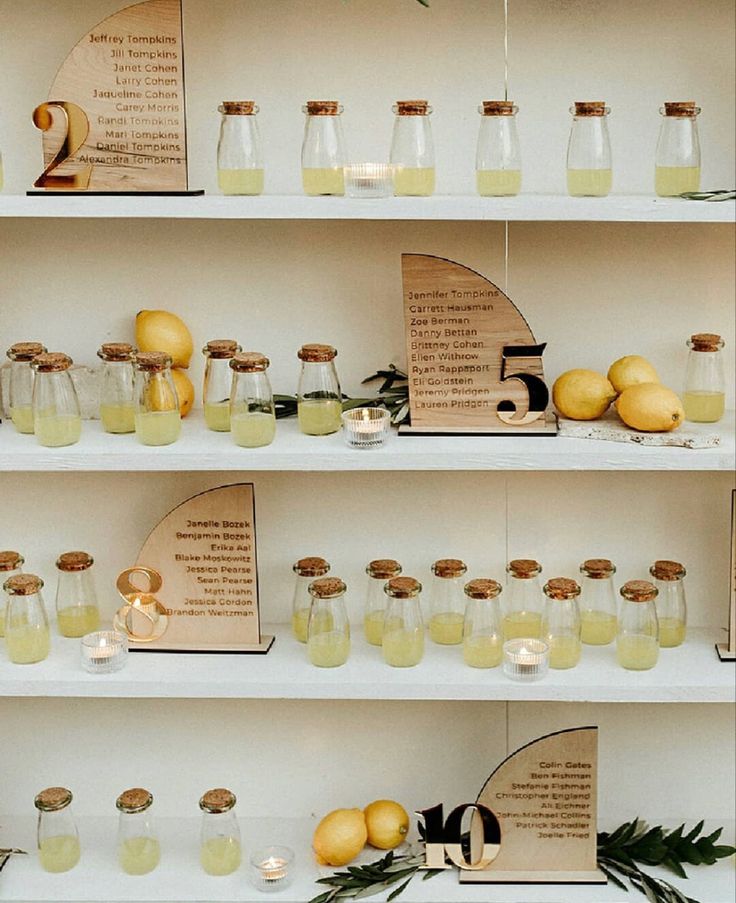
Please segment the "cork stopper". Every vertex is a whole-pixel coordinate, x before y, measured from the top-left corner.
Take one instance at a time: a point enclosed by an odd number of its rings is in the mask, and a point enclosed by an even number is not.
[[[615,565],[608,559],[597,558],[595,559],[588,559],[583,562],[580,567],[580,572],[591,579],[601,580],[611,577],[616,571]]]
[[[133,788],[127,790],[120,794],[116,801],[116,806],[118,810],[129,814],[142,812],[148,809],[151,805],[153,801],[153,796],[149,791],[142,788]]]
[[[385,585],[384,590],[389,597],[401,599],[413,598],[419,595],[422,590],[422,586],[420,582],[414,578],[405,576],[391,578]]]
[[[485,116],[511,116],[516,112],[513,101],[487,100],[482,101],[482,114]]]
[[[232,370],[236,372],[263,372],[267,370],[270,365],[270,360],[264,355],[259,352],[241,352],[232,357],[229,365]]]
[[[72,551],[61,554],[56,561],[56,566],[60,571],[69,572],[75,572],[87,570],[94,564],[94,559],[87,552],[81,551]]]
[[[519,579],[531,579],[542,573],[542,566],[536,560],[528,559],[514,559],[509,562],[506,569],[509,574]]]
[[[658,591],[656,587],[648,581],[642,580],[634,580],[626,583],[621,587],[620,592],[621,596],[628,601],[637,602],[643,602],[652,601],[658,596]]]
[[[543,589],[544,592],[547,597],[554,600],[568,600],[577,598],[581,592],[581,588],[575,580],[563,577],[557,577],[548,580]]]
[[[657,580],[670,582],[680,580],[686,576],[686,569],[681,563],[670,560],[656,560],[650,568],[650,574]]]
[[[720,350],[724,344],[720,335],[709,333],[699,333],[691,335],[690,345],[693,350],[703,352],[715,352]]]
[[[337,598],[343,595],[348,588],[342,579],[335,577],[322,577],[312,582],[308,588],[309,593],[315,598],[325,600]]]
[[[366,572],[371,578],[387,580],[401,574],[402,568],[400,563],[393,559],[377,559],[370,562],[366,568]]]
[[[460,559],[440,559],[434,562],[432,566],[432,570],[435,576],[445,579],[456,578],[464,575],[467,571],[467,565]]]
[[[237,101],[222,101],[217,110],[226,115],[253,115],[256,111],[256,103],[252,100],[239,100]]]
[[[47,352],[47,348],[43,344],[36,342],[20,342],[12,345],[6,353],[7,357],[12,361],[27,362],[31,361],[38,355]]]
[[[585,101],[574,103],[574,115],[577,117],[602,116],[606,115],[607,111],[606,105],[604,101]]]
[[[199,802],[199,806],[202,811],[214,814],[224,813],[230,811],[235,805],[237,801],[234,793],[228,789],[222,788],[217,788],[210,790],[203,794]]]
[[[36,795],[34,799],[34,804],[37,809],[44,812],[51,812],[60,810],[65,808],[72,802],[73,796],[70,790],[60,787],[51,787],[43,790]]]
[[[306,113],[311,116],[319,116],[338,115],[341,111],[339,101],[333,100],[307,100],[305,107]]]
[[[42,353],[37,355],[32,359],[31,364],[32,368],[37,372],[62,372],[68,370],[73,363],[73,359],[64,353],[56,352],[51,353]]]
[[[136,366],[140,371],[149,372],[161,372],[171,366],[172,362],[171,356],[164,352],[138,352],[135,357],[135,362]]]
[[[476,599],[480,600],[497,598],[502,593],[502,587],[498,582],[492,579],[478,578],[468,582],[464,588],[465,594],[471,599]]]
[[[325,344],[314,343],[312,344],[306,344],[302,346],[298,353],[298,358],[304,362],[328,362],[333,360],[337,355],[337,351],[333,346]]]
[[[3,551],[0,551],[0,573],[15,570],[21,567],[24,563],[24,558],[16,551],[7,550]]]
[[[680,101],[676,102],[664,102],[665,115],[680,118],[694,118],[701,111],[696,106],[695,101]]]
[[[395,112],[400,116],[421,116],[428,115],[431,111],[428,100],[398,100],[395,105]]]
[[[8,595],[19,596],[25,596],[32,595],[39,592],[43,588],[44,584],[43,580],[38,576],[30,574],[19,574],[8,579],[5,583],[3,588]]]
[[[132,361],[136,352],[134,346],[128,343],[104,343],[97,352],[97,356],[104,361],[109,362],[125,362]]]
[[[203,349],[203,353],[209,357],[215,359],[230,359],[242,350],[240,345],[235,340],[229,339],[210,340]]]
[[[321,577],[328,573],[330,569],[330,565],[324,558],[313,556],[300,559],[293,566],[293,570],[297,575],[305,577]]]

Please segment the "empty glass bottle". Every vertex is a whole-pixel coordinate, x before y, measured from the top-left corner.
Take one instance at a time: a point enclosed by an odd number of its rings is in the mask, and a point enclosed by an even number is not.
[[[308,196],[330,195],[344,196],[344,167],[346,163],[346,156],[340,117],[344,108],[336,101],[310,100],[301,110],[306,114],[305,128],[301,156],[303,191]]]
[[[518,108],[510,101],[484,101],[479,108],[481,118],[476,157],[476,174],[478,194],[482,196],[514,196],[519,193],[521,185],[521,153],[516,124],[516,115]]]
[[[466,601],[463,589],[463,578],[467,571],[466,563],[458,559],[440,559],[433,564],[432,571],[434,576],[430,601],[430,611],[429,632],[432,642],[443,645],[458,645],[463,642],[463,627]]]
[[[50,648],[49,622],[41,593],[44,584],[42,578],[29,574],[20,574],[5,580],[4,589],[8,597],[5,624],[5,643],[9,661],[19,664],[29,664],[44,660],[48,655]]]
[[[142,788],[132,788],[120,794],[116,801],[116,806],[119,812],[117,847],[119,864],[125,873],[131,875],[141,875],[148,874],[156,868],[160,860],[160,846],[150,810],[153,800],[152,793]]]
[[[394,123],[390,155],[390,162],[393,166],[394,194],[398,196],[431,196],[435,190],[435,155],[430,118],[432,109],[426,100],[398,101],[392,108],[396,116]]]
[[[659,112],[664,117],[661,124],[655,155],[655,193],[660,196],[677,196],[684,192],[697,192],[700,187],[701,163],[701,153],[696,119],[702,110],[692,101],[684,102],[666,102]]]
[[[658,593],[657,589],[651,582],[640,580],[626,582],[621,588],[620,593],[623,599],[620,609],[616,647],[618,664],[628,670],[648,670],[656,665],[659,653],[658,622],[655,603]]]
[[[384,591],[387,597],[382,643],[383,660],[389,665],[395,667],[412,667],[420,663],[424,654],[424,627],[420,605],[421,583],[412,577],[397,576],[392,578],[385,584]]]
[[[181,430],[181,421],[178,397],[171,373],[172,358],[163,352],[139,352],[136,356],[135,392],[136,402],[135,425],[136,437],[141,444],[149,446],[162,446],[171,444],[179,438]]]
[[[346,585],[340,578],[324,577],[313,581],[308,587],[312,602],[308,624],[307,649],[310,662],[317,667],[335,667],[343,665],[348,659],[350,652],[350,628],[344,598],[347,589]]]
[[[568,193],[572,196],[607,196],[612,188],[612,155],[607,123],[607,117],[610,111],[603,101],[576,102],[570,111],[574,116],[569,139],[567,155],[567,175]]]
[[[581,638],[583,643],[590,645],[607,645],[616,638],[617,628],[617,601],[612,577],[617,571],[610,559],[588,559],[580,565],[581,579],[581,589],[580,608],[582,628]]]
[[[125,434],[135,432],[135,413],[134,366],[135,348],[127,343],[104,343],[96,354],[103,361],[100,373],[100,417],[103,428],[106,432],[114,434]]]
[[[56,560],[56,566],[59,572],[56,597],[57,624],[62,637],[81,637],[99,629],[100,616],[92,569],[95,560],[88,553],[81,551],[65,552]]]
[[[299,559],[292,567],[296,577],[292,606],[292,631],[295,638],[302,643],[306,643],[308,635],[308,625],[312,602],[312,597],[309,592],[309,585],[317,578],[326,576],[330,569],[330,565],[324,558],[313,556]]]
[[[503,624],[504,640],[519,638],[541,638],[541,626],[544,597],[539,582],[539,576],[542,572],[542,567],[537,561],[528,559],[514,559],[508,563],[506,570],[508,575],[508,593]]]
[[[59,787],[50,787],[35,795],[34,804],[38,811],[37,840],[41,867],[47,872],[60,873],[68,871],[76,866],[80,859],[81,851],[78,833],[71,810],[72,794],[68,789]]]
[[[22,556],[16,551],[6,550],[8,551],[0,551],[0,638],[5,636],[5,624],[8,601],[8,597],[3,588],[5,582],[11,578],[21,573],[24,560]]]
[[[269,445],[275,437],[276,429],[275,408],[271,386],[267,373],[271,361],[259,352],[244,352],[234,356],[230,363],[232,374],[231,401],[231,430],[234,441],[240,446],[252,448]]]
[[[298,356],[302,363],[297,393],[298,419],[301,431],[308,435],[328,435],[336,432],[341,428],[342,400],[340,385],[334,361],[338,353],[333,346],[321,344],[306,344],[298,351]]]
[[[467,599],[464,620],[463,643],[463,656],[466,665],[477,668],[492,668],[500,665],[503,655],[503,627],[499,599],[502,589],[499,583],[491,579],[474,579],[465,585],[464,592]]]
[[[650,573],[654,580],[658,593],[655,604],[657,613],[659,644],[660,648],[676,647],[682,644],[686,638],[687,610],[684,580],[687,572],[681,563],[669,560],[657,560],[650,568]]]
[[[367,591],[364,613],[364,634],[368,643],[375,646],[381,646],[382,642],[386,603],[384,588],[386,581],[401,574],[402,568],[398,561],[391,559],[377,559],[370,562],[365,569],[368,576]]]
[[[556,669],[568,669],[576,666],[580,660],[582,647],[581,642],[581,620],[578,599],[582,590],[575,580],[559,577],[550,579],[543,588],[546,599],[542,620],[541,639],[550,646],[549,667]]]
[[[33,411],[32,404],[35,373],[31,366],[32,361],[38,354],[47,353],[46,347],[36,342],[24,342],[11,345],[6,354],[11,362],[9,386],[9,404],[11,419],[15,428],[19,433],[28,434],[33,434],[34,430]]]
[[[202,867],[207,874],[217,876],[230,875],[240,867],[242,859],[241,832],[233,809],[236,804],[236,795],[229,790],[222,788],[216,788],[206,792],[199,801],[199,806],[203,814],[200,839],[200,860]]]
[[[61,447],[77,443],[81,437],[82,426],[79,402],[75,388],[68,371],[73,362],[70,357],[62,353],[45,353],[37,355],[32,361],[31,365],[36,374],[33,390],[34,433],[39,444],[46,447]]]
[[[229,365],[234,356],[243,349],[234,339],[211,340],[202,350],[206,359],[203,394],[204,415],[206,425],[211,431],[230,432],[230,411],[232,380],[232,374]]]
[[[254,101],[223,101],[217,109],[222,114],[217,153],[218,181],[220,190],[226,195],[262,195],[264,184],[264,167],[261,141],[257,119],[258,107]]]
[[[687,365],[683,401],[686,419],[693,422],[717,422],[723,417],[725,406],[725,377],[722,350],[725,344],[719,335],[710,333],[693,334],[687,344],[690,349]]]

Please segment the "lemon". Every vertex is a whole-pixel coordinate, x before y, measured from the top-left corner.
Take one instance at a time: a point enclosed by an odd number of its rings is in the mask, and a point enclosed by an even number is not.
[[[163,373],[155,372],[151,376],[145,390],[146,394],[145,400],[147,409],[154,412],[163,412],[172,411],[177,409],[177,397],[165,377]]]
[[[364,814],[360,809],[337,809],[325,816],[318,825],[313,835],[313,847],[320,865],[342,866],[352,861],[361,851],[365,845],[368,836]]]
[[[644,383],[629,387],[621,394],[616,402],[616,409],[622,421],[630,427],[642,431],[653,432],[670,431],[679,427],[684,419],[685,413],[680,400],[676,393],[658,383]]]
[[[141,310],[136,317],[136,342],[139,350],[144,352],[159,351],[165,352],[172,357],[173,367],[188,369],[193,352],[193,341],[190,331],[181,319],[174,314],[163,310]]]
[[[368,842],[371,846],[384,850],[394,849],[403,842],[408,832],[410,819],[405,809],[397,802],[390,800],[379,800],[373,802],[364,809],[364,813],[368,836]]]
[[[195,396],[193,384],[186,373],[178,369],[174,369],[171,371],[179,403],[180,413],[182,418],[186,417],[192,408]]]
[[[553,388],[553,400],[556,407],[563,416],[576,420],[593,420],[602,416],[616,397],[615,389],[606,377],[595,371],[584,369],[575,369],[564,372],[555,382]]]
[[[609,380],[618,394],[631,386],[643,383],[659,383],[659,378],[656,370],[649,361],[638,355],[628,355],[617,360],[610,367],[607,375]]]

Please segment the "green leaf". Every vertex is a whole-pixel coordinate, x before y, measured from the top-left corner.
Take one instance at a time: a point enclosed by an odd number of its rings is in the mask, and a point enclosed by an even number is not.
[[[598,865],[601,870],[611,882],[619,888],[627,892],[628,892],[628,889],[622,880],[610,869],[599,862]]]
[[[393,891],[387,898],[387,903],[395,899],[407,888],[411,881],[414,875],[412,875],[401,885]]]
[[[736,847],[731,846],[727,845],[715,845],[713,848],[713,853],[717,859],[726,858],[730,857],[736,853]]]
[[[671,856],[667,856],[661,863],[663,867],[668,868],[681,878],[687,879],[687,874],[679,862]]]
[[[704,821],[700,820],[696,825],[686,836],[684,840],[689,843],[695,840],[695,838],[699,836],[704,826]]]
[[[334,891],[328,891],[327,893],[321,894],[316,897],[312,898],[308,903],[330,903],[334,898]]]

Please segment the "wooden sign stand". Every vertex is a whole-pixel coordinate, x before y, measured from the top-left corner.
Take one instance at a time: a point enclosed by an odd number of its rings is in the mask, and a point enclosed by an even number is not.
[[[732,492],[731,517],[731,539],[729,612],[728,639],[727,643],[717,644],[716,650],[721,661],[728,662],[736,662],[736,489]]]

